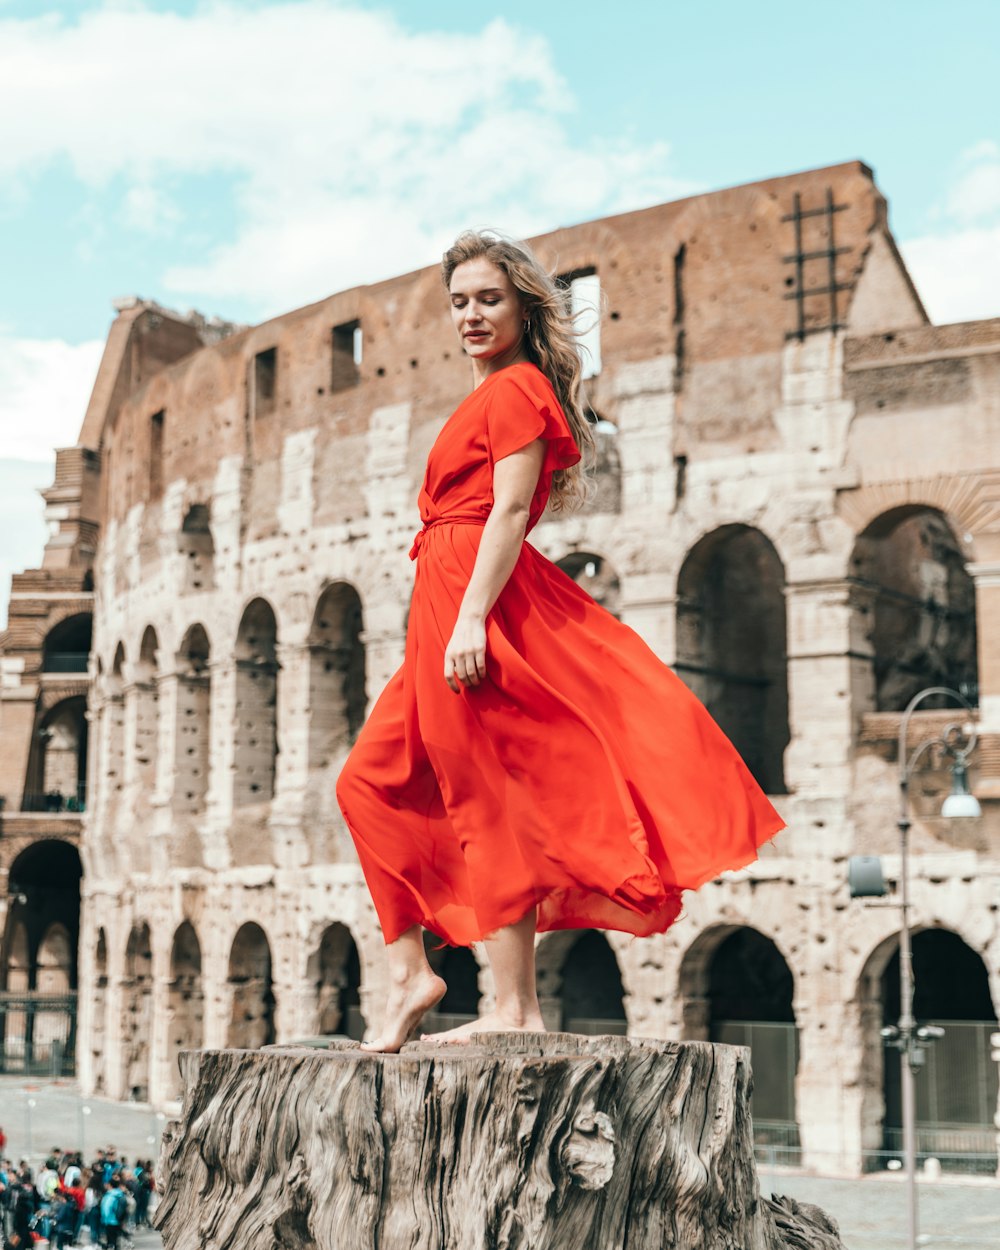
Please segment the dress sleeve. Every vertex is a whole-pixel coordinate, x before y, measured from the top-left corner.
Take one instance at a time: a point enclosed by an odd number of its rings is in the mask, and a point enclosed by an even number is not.
[[[577,463],[581,456],[564,413],[549,383],[539,371],[514,365],[503,378],[497,378],[489,400],[487,415],[487,428],[491,465],[542,437],[547,441],[541,474],[549,474]]]

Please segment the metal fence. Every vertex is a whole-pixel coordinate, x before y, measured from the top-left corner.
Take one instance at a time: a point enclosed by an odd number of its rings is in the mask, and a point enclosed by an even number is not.
[[[7,992],[0,994],[0,1072],[11,1074],[70,1076],[75,1074],[75,1055],[77,994],[59,995]]]
[[[71,812],[82,813],[86,808],[86,784],[81,782],[77,786],[75,792],[67,794],[60,790],[54,790],[42,793],[26,792],[22,795],[21,810],[25,812],[44,812],[48,813]]]
[[[945,1035],[927,1048],[925,1067],[916,1077],[917,1161],[935,1157],[944,1169],[975,1174],[992,1174],[997,1167],[997,1139],[993,1122],[997,1107],[998,1081],[997,1065],[990,1059],[990,1034],[998,1029],[996,1023],[981,1021],[940,1021]],[[895,1159],[901,1159],[902,1141],[899,1062],[895,1052],[886,1052],[885,1085],[886,1107],[882,1151],[874,1152],[869,1166],[887,1166]]]
[[[751,1103],[755,1148],[759,1161],[772,1164],[793,1165],[800,1163],[801,1153],[795,1102],[795,1078],[798,1062],[798,1032],[794,1023],[776,1022],[723,1021],[713,1024],[712,1041],[750,1048],[752,1057],[753,1089]]]

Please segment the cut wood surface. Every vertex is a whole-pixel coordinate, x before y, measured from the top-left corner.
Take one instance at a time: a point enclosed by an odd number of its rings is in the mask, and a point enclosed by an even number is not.
[[[837,1226],[819,1211],[782,1199],[765,1202],[760,1197],[752,1146],[749,1051],[727,1045],[556,1033],[476,1034],[468,1047],[409,1043],[399,1055],[372,1055],[344,1042],[325,1050],[303,1047],[187,1052],[181,1057],[186,1092],[181,1119],[167,1127],[159,1162],[166,1190],[154,1219],[169,1250],[627,1250],[839,1250]]]

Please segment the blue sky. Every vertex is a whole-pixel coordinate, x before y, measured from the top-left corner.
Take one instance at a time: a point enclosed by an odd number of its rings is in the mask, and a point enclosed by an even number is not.
[[[49,479],[52,446],[74,442],[116,296],[133,293],[236,320],[255,321],[344,287],[430,263],[464,224],[495,224],[515,233],[531,233],[700,191],[855,158],[869,162],[890,202],[891,223],[934,321],[1000,315],[1000,4],[993,0],[840,3],[831,7],[763,0],[758,3],[579,3],[508,0],[499,18],[479,5],[331,0],[65,0],[0,0],[0,489],[5,515],[21,517],[0,536],[0,594],[11,569],[36,562],[44,536],[34,484]]]

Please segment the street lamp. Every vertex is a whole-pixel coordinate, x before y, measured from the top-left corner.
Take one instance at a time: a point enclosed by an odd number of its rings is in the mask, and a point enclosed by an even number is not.
[[[901,717],[898,745],[900,804],[897,826],[900,836],[900,1018],[898,1024],[881,1030],[884,1043],[900,1051],[903,1140],[907,1182],[907,1250],[917,1249],[916,1135],[915,1074],[924,1065],[926,1048],[945,1033],[939,1026],[917,1026],[913,1013],[914,990],[909,915],[908,851],[911,822],[909,814],[909,785],[919,759],[938,747],[951,761],[952,789],[942,805],[941,815],[947,819],[980,817],[980,805],[968,787],[967,761],[977,742],[975,727],[967,737],[963,726],[956,722],[947,724],[940,733],[923,741],[907,757],[907,732],[912,713],[925,699],[935,696],[950,697],[974,715],[974,709],[964,696],[946,687],[929,687],[913,696]],[[871,857],[849,864],[852,897],[886,893],[880,869],[875,870]]]

